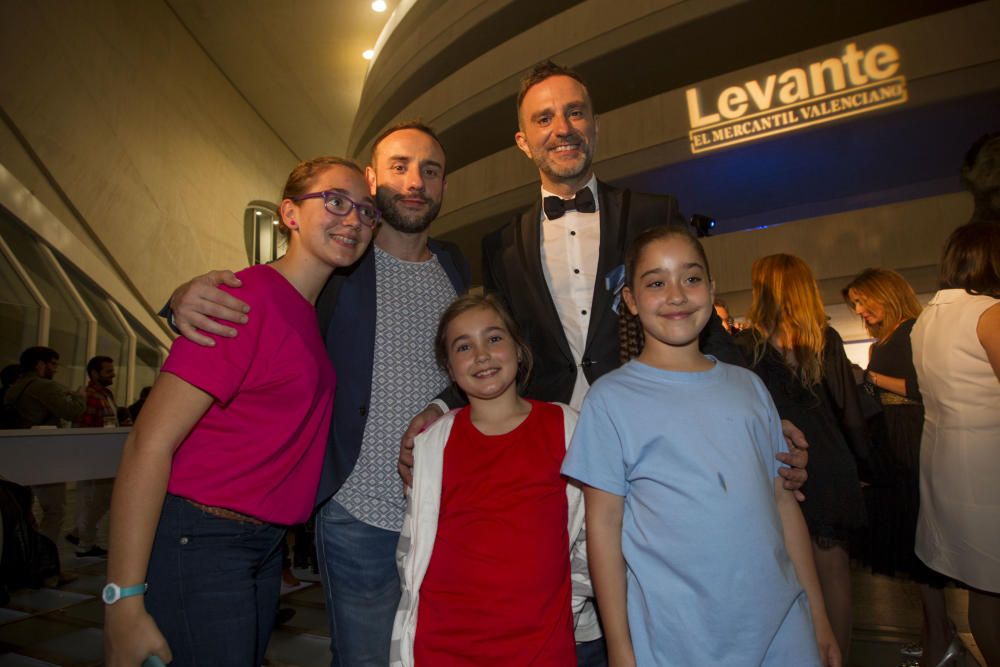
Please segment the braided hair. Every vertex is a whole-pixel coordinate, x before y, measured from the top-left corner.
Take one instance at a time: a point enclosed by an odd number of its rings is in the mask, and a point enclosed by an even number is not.
[[[631,314],[623,301],[619,306],[618,327],[619,353],[620,364],[624,364],[641,353],[644,343],[644,334],[641,322],[636,315]]]

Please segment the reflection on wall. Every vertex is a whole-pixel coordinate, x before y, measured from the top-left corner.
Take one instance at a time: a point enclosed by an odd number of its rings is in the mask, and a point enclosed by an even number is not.
[[[22,351],[30,346],[43,345],[53,348],[60,354],[59,382],[74,388],[87,383],[85,368],[88,359],[97,355],[107,355],[115,361],[117,378],[113,386],[116,402],[123,406],[135,400],[141,387],[152,384],[166,351],[149,331],[63,256],[41,241],[6,209],[0,207],[0,276],[4,278],[0,293],[0,366],[16,363]]]

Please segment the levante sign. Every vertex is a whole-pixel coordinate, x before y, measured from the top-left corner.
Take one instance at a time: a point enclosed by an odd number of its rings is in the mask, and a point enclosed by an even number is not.
[[[686,97],[691,129],[689,133],[692,153],[699,153],[839,119],[906,102],[908,98],[905,78],[899,74],[900,60],[898,49],[889,44],[878,44],[862,51],[853,42],[846,45],[842,55],[811,64],[804,68],[792,68],[780,73],[726,88],[718,97],[713,107],[703,106],[701,91],[697,88],[687,89]]]

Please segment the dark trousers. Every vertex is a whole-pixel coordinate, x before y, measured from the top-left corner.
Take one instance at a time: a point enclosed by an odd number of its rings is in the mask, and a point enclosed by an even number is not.
[[[262,664],[278,605],[281,576],[281,547],[287,529],[271,524],[255,524],[217,517],[193,506],[183,499],[168,494],[164,504],[149,564],[145,605],[169,644],[174,658],[171,666],[202,665],[243,667]],[[126,586],[138,582],[121,582]]]
[[[608,663],[607,650],[605,639],[602,637],[598,639],[586,642],[576,643],[576,649],[577,663],[578,667],[607,667]]]

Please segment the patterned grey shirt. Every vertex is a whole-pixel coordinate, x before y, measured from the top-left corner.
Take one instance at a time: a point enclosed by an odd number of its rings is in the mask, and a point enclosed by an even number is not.
[[[375,247],[376,317],[372,389],[368,414],[359,457],[354,469],[334,498],[355,517],[370,525],[398,532],[402,524],[405,508],[402,483],[396,469],[400,439],[410,420],[447,386],[450,380],[434,361],[433,345],[439,317],[456,296],[456,291],[436,256],[425,262],[405,262]]]

